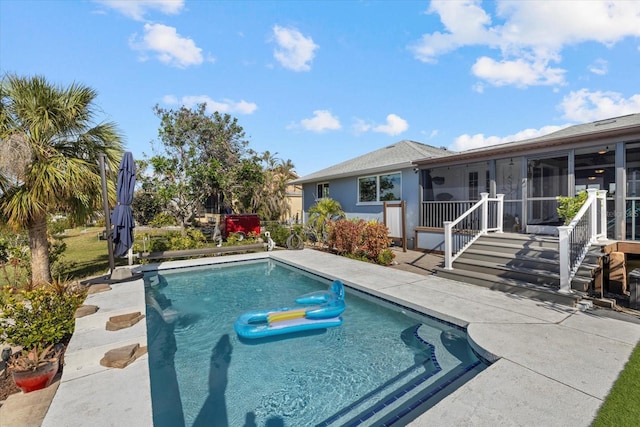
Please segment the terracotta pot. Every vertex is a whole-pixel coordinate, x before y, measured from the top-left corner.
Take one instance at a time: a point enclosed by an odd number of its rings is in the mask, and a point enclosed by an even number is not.
[[[55,360],[39,367],[35,370],[23,371],[17,371],[13,370],[12,374],[15,384],[25,393],[42,389],[50,385],[58,371],[59,367],[59,361]]]

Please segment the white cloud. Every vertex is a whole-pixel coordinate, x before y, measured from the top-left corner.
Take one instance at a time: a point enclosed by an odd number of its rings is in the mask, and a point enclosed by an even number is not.
[[[640,113],[640,94],[635,94],[628,98],[624,98],[621,94],[616,92],[596,91],[588,91],[586,88],[581,90],[572,92],[563,98],[558,108],[563,112],[563,117],[569,120],[582,123],[630,114],[636,113]]]
[[[558,107],[562,112],[564,118],[573,123],[584,123],[636,113],[640,113],[640,93],[625,99],[620,93],[615,92],[589,91],[585,89],[572,92],[563,98]],[[539,129],[525,129],[515,134],[502,137],[496,136],[486,136],[482,134],[469,135],[465,134],[457,137],[449,149],[455,151],[461,151],[534,138],[546,135],[571,125],[570,123],[560,126],[545,126]]]
[[[188,108],[192,108],[200,104],[206,104],[206,111],[211,114],[216,111],[220,113],[239,114],[251,114],[257,110],[257,105],[243,100],[239,101],[235,101],[227,99],[223,99],[222,101],[217,101],[206,95],[196,95],[184,96],[179,99],[172,95],[167,95],[163,97],[163,103],[170,105],[182,105]]]
[[[140,40],[135,33],[130,40],[130,46],[134,49],[142,52],[142,59],[146,59],[147,52],[154,53],[158,60],[166,64],[180,68],[185,68],[189,66],[202,64],[203,60],[202,49],[198,47],[192,39],[186,38],[177,33],[176,28],[160,24],[144,24],[144,34]]]
[[[174,15],[179,13],[184,7],[184,0],[95,0],[96,2],[109,7],[132,19],[140,21],[144,20],[144,15],[151,10],[156,10],[167,15]]]
[[[503,137],[495,136],[486,136],[483,134],[470,135],[466,134],[460,136],[455,139],[454,143],[449,146],[449,149],[455,151],[462,151],[505,143],[519,141],[546,135],[568,126],[567,124],[563,126],[546,126],[539,129],[526,129],[511,135]]]
[[[352,127],[353,132],[357,135],[371,131],[371,132],[384,133],[392,136],[397,135],[407,130],[409,128],[407,121],[395,114],[387,115],[385,124],[379,124],[369,121],[369,122],[359,118],[355,118]]]
[[[315,51],[320,47],[313,42],[312,37],[306,37],[296,29],[288,28],[284,28],[277,25],[272,28],[277,47],[274,51],[274,58],[285,68],[295,71],[307,71],[311,70],[310,63],[315,56]]]
[[[608,73],[608,63],[606,60],[602,59],[598,59],[594,61],[594,63],[589,66],[589,71],[597,75],[604,75]]]
[[[477,77],[493,85],[513,84],[519,86],[564,84],[564,70],[550,65],[561,61],[561,52],[565,47],[586,42],[595,42],[610,46],[627,37],[640,37],[640,2],[595,0],[571,1],[560,0],[548,1],[524,1],[502,0],[496,2],[496,16],[491,16],[483,9],[481,0],[450,1],[438,0],[432,2],[427,13],[439,15],[444,31],[426,34],[410,47],[417,60],[433,64],[439,56],[466,46],[485,46],[499,51],[500,58],[478,58],[472,70]],[[516,71],[524,73],[522,78],[515,76]],[[594,70],[603,70],[599,66]]]
[[[482,8],[479,1],[469,0],[460,1],[434,0],[426,13],[430,14],[435,13],[439,15],[442,23],[447,31],[443,33],[439,32],[423,35],[419,41],[410,46],[417,59],[429,63],[435,63],[438,56],[457,49],[463,46],[480,45],[496,45],[498,41],[496,35],[489,31],[487,26],[491,24],[491,18]]]
[[[533,63],[523,59],[519,59],[511,61],[504,60],[500,61],[496,61],[488,57],[480,57],[472,67],[473,74],[482,79],[495,86],[513,85],[519,87],[526,87],[532,85],[554,85],[563,83],[565,70],[557,68],[550,68],[545,61]]]
[[[338,130],[342,128],[339,120],[336,116],[332,115],[330,111],[326,110],[316,110],[312,113],[315,115],[311,118],[301,120],[299,124],[292,124],[286,127],[290,129],[301,127],[306,130],[318,133],[321,133],[327,130]]]
[[[352,126],[353,132],[357,135],[368,132],[371,129],[372,125],[367,123],[366,121],[358,118],[356,118],[355,120],[354,118],[354,123]]]
[[[388,135],[393,136],[397,135],[405,131],[409,128],[407,121],[403,119],[395,114],[389,114],[386,118],[386,124],[382,125],[375,126],[372,130],[379,133],[384,133]]]

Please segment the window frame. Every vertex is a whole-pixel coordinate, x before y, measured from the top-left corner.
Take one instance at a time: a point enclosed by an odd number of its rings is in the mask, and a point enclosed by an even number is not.
[[[330,197],[330,183],[328,182],[321,182],[316,184],[316,200],[319,200]]]
[[[389,172],[372,175],[366,175],[357,177],[356,181],[357,189],[357,205],[378,205],[383,203],[386,201],[394,202],[398,202],[402,200],[402,171],[395,171],[393,172]],[[398,175],[399,179],[398,191],[399,195],[399,199],[389,200],[381,200],[381,191],[380,187],[381,177],[390,176],[393,175]],[[371,201],[362,201],[361,192],[361,180],[374,178],[375,177],[375,195],[376,199]],[[394,189],[396,188],[394,185]]]

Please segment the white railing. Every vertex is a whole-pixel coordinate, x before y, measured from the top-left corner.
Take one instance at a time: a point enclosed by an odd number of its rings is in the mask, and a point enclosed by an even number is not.
[[[473,206],[478,200],[469,201],[468,199],[464,201],[426,201],[422,202],[420,226],[424,227],[442,229],[444,221],[453,221],[461,214],[465,212]]]
[[[575,275],[591,244],[596,242],[601,238],[606,238],[607,227],[606,220],[606,191],[587,189],[588,195],[587,199],[572,221],[566,226],[558,226],[559,237],[560,279],[560,292],[571,293],[571,281]]]
[[[454,221],[444,221],[445,255],[445,269],[451,270],[453,261],[480,236],[490,231],[502,232],[504,198],[504,194],[499,194],[494,198],[489,198],[489,193],[481,193],[481,199]]]

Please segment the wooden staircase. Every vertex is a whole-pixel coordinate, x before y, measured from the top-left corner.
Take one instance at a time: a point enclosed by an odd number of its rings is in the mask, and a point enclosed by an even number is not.
[[[557,237],[529,235],[510,233],[490,233],[482,236],[477,240],[452,263],[452,271],[436,267],[436,274],[441,277],[482,286],[520,296],[574,306],[592,290],[596,273],[601,270],[599,259],[602,254],[599,247],[593,247],[588,253],[572,281],[571,287],[574,292],[570,294],[560,292],[560,269]]]

